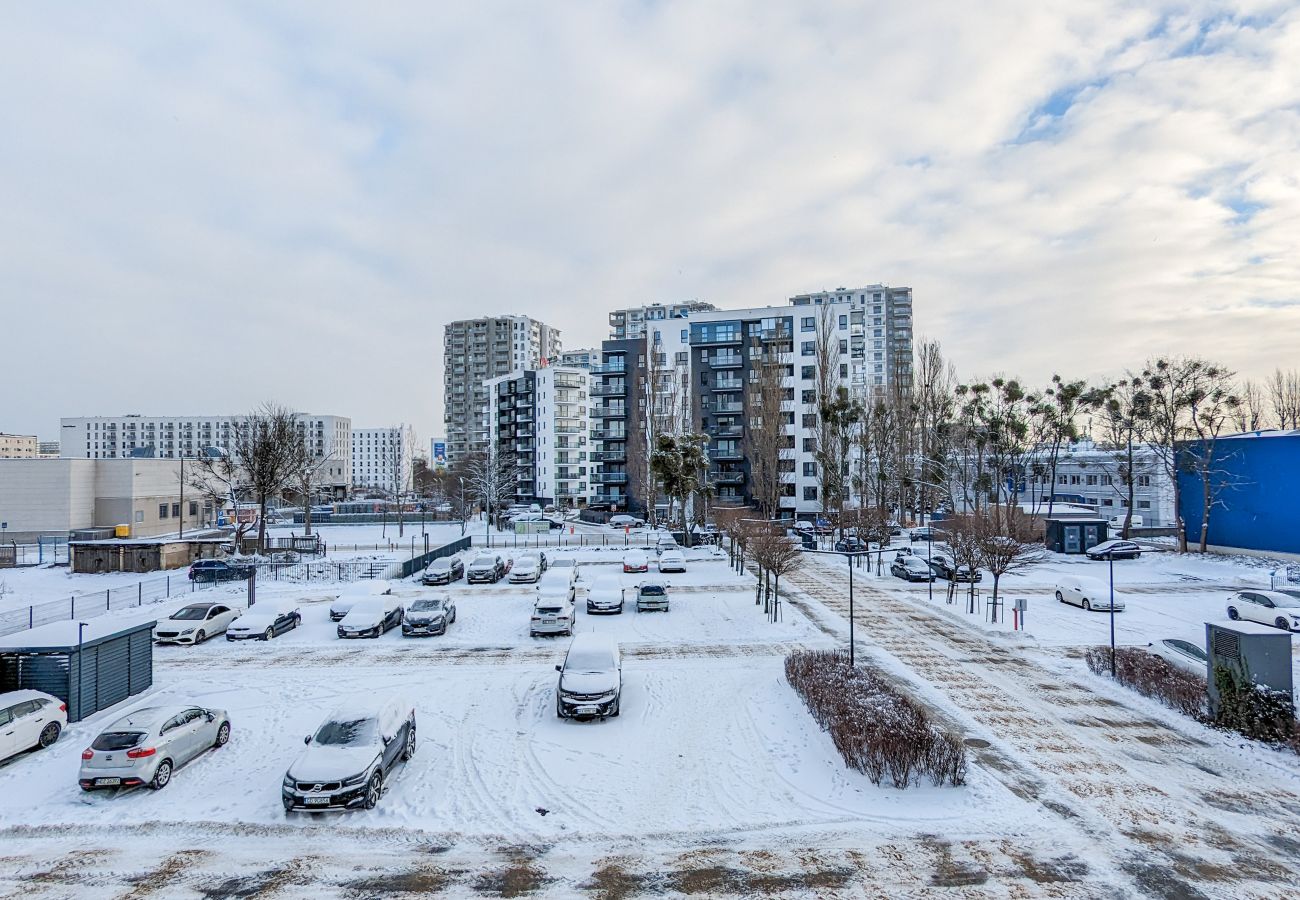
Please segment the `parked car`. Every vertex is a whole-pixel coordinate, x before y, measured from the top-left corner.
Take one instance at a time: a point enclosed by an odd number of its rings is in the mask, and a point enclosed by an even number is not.
[[[219,749],[230,740],[231,724],[226,711],[192,706],[166,706],[137,709],[109,725],[82,753],[78,782],[84,792],[97,789],[146,785],[159,791],[170,782],[175,771],[209,749]]]
[[[684,553],[680,550],[667,550],[659,557],[658,564],[659,573],[678,572],[686,572],[686,566]]]
[[[935,573],[927,562],[919,557],[911,556],[903,556],[894,560],[889,567],[892,576],[911,582],[931,582],[935,580]]]
[[[355,603],[338,625],[337,632],[339,638],[377,638],[391,629],[400,626],[404,617],[404,609],[401,599],[390,594],[362,599]]]
[[[911,542],[936,542],[940,540],[938,533],[932,527],[926,526],[912,529],[909,536]]]
[[[795,530],[801,532],[808,532],[810,533],[814,531],[814,525],[811,521],[803,520],[797,520],[790,526]]]
[[[621,654],[617,643],[606,635],[587,632],[575,636],[570,645],[563,664],[555,666],[558,673],[556,706],[558,718],[593,718],[616,717],[620,714],[622,681],[621,666]]]
[[[1300,630],[1300,599],[1280,591],[1244,590],[1232,594],[1227,601],[1227,614],[1229,619],[1251,621],[1289,631]]]
[[[866,544],[855,537],[849,537],[836,542],[834,546],[835,552],[848,553],[853,553],[864,552],[868,549]]]
[[[575,609],[572,600],[565,596],[548,596],[539,594],[535,601],[531,616],[529,633],[531,637],[547,634],[552,635],[556,634],[573,635],[575,617]]]
[[[633,550],[625,554],[622,560],[623,570],[626,573],[641,573],[648,572],[649,568],[648,556],[644,552],[637,550]]]
[[[1125,514],[1121,514],[1110,517],[1110,527],[1118,529],[1122,529],[1125,521]],[[1144,526],[1144,516],[1133,514],[1129,525],[1133,528],[1140,528]]]
[[[973,567],[969,564],[960,564],[953,567],[946,576],[948,580],[958,583],[980,583],[982,580],[982,572],[978,569]]]
[[[638,528],[644,526],[644,520],[629,515],[621,514],[612,516],[607,523],[612,528],[618,529],[625,528]]]
[[[1206,678],[1208,671],[1208,658],[1204,649],[1188,641],[1177,639],[1164,639],[1148,645],[1149,652],[1165,660],[1178,669]]]
[[[231,623],[241,615],[242,611],[220,602],[190,603],[156,624],[153,634],[155,642],[162,644],[170,643],[181,644],[199,644],[212,637],[224,633]]]
[[[542,576],[538,583],[539,590],[544,594],[551,595],[566,595],[571,601],[576,599],[576,592],[579,581],[578,568],[575,560],[570,557],[562,557],[556,559]]]
[[[333,712],[314,733],[304,738],[307,747],[289,767],[282,783],[282,803],[286,814],[299,810],[317,811],[375,808],[384,792],[386,781],[398,764],[411,760],[417,747],[415,710],[396,698],[376,701],[363,700]]]
[[[424,570],[421,577],[422,584],[429,586],[450,584],[461,579],[465,574],[465,565],[457,555],[433,560]]]
[[[448,626],[456,621],[456,605],[449,595],[444,594],[439,596],[418,598],[405,609],[402,622],[402,632],[404,636],[442,635],[446,633]]]
[[[188,577],[190,581],[201,583],[212,583],[241,580],[246,580],[257,568],[251,564],[230,563],[222,560],[210,559],[204,559],[193,562],[188,571]]]
[[[624,591],[623,584],[616,575],[608,574],[600,577],[591,585],[586,594],[586,609],[589,614],[606,613],[622,614],[624,604]]]
[[[281,634],[297,627],[301,622],[301,614],[299,609],[292,601],[270,601],[264,600],[256,604],[228,626],[226,633],[227,641],[258,639],[268,641]]]
[[[1125,559],[1138,559],[1143,549],[1137,544],[1131,541],[1114,539],[1105,541],[1086,549],[1085,553],[1090,560],[1105,560],[1111,558],[1118,560]]]
[[[549,562],[546,553],[538,548],[531,550],[527,550],[520,556],[526,556],[534,558],[539,561],[541,571],[543,574],[549,569]]]
[[[669,612],[669,604],[668,583],[661,580],[654,579],[641,582],[637,587],[636,604],[637,613],[655,610]]]
[[[331,621],[339,621],[343,619],[355,604],[361,600],[373,597],[391,594],[391,584],[385,580],[375,579],[355,582],[346,586],[335,600],[331,603],[330,610]]]
[[[44,749],[53,745],[67,726],[67,705],[57,698],[39,691],[25,689],[0,694],[0,762],[34,747]]]
[[[492,553],[483,553],[474,558],[466,568],[466,578],[468,583],[497,583],[506,573],[507,569],[505,561],[500,554]]]
[[[936,551],[931,553],[928,559],[928,563],[938,578],[950,579],[955,572],[957,565],[954,559],[951,555],[941,552]]]
[[[529,555],[523,555],[515,559],[510,571],[509,578],[509,583],[536,583],[542,577],[542,570],[540,562],[536,557]]]
[[[1055,595],[1059,602],[1075,604],[1086,610],[1103,610],[1108,611],[1112,608],[1109,585],[1101,580],[1087,576],[1068,575],[1059,577],[1056,587]],[[1126,607],[1122,598],[1117,592],[1114,599],[1113,610],[1121,611]]]
[[[656,538],[655,552],[657,556],[661,555],[665,552],[681,550],[680,546],[673,535],[669,533],[662,533]]]

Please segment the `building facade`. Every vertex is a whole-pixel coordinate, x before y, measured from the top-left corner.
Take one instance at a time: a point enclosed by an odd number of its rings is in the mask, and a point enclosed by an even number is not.
[[[131,537],[151,537],[178,531],[198,528],[214,522],[214,511],[207,500],[181,485],[181,460],[140,458],[60,459],[0,459],[0,506],[7,524],[6,539],[21,542],[34,541],[38,535],[66,534],[73,529],[129,525]]]
[[[581,349],[563,351],[557,358],[553,357],[549,364],[570,367],[587,368],[600,363],[600,348],[583,348]]]
[[[487,382],[519,370],[537,368],[553,357],[559,357],[562,351],[560,331],[528,316],[499,316],[456,321],[446,324],[444,331],[444,420],[448,460],[453,461],[485,448],[489,435],[484,411],[489,401]]]
[[[670,320],[687,318],[696,313],[715,309],[715,305],[703,301],[694,300],[673,304],[664,304],[656,303],[613,311],[609,314],[610,340],[623,340],[640,338],[656,327],[669,327]]]
[[[549,366],[522,370],[489,381],[487,387],[491,399],[488,421],[490,438],[501,458],[513,462],[516,479],[516,501],[573,508],[585,507],[590,500],[591,486],[589,391],[591,377],[587,369],[578,367]]]
[[[414,431],[408,424],[390,427],[352,430],[351,476],[353,490],[379,490],[391,495],[409,492],[412,486],[413,466],[416,448]]]
[[[130,414],[116,417],[79,417],[61,419],[60,453],[63,458],[101,459],[148,458],[174,459],[201,455],[210,448],[229,449],[234,439],[234,431],[244,416],[173,416],[157,417]],[[323,462],[318,472],[322,492],[339,499],[346,499],[351,483],[351,420],[345,417],[297,413],[295,418],[313,457]]]
[[[1125,517],[1128,510],[1127,462],[1124,454],[1101,447],[1090,441],[1082,441],[1060,448],[1056,462],[1056,482],[1052,484],[1050,453],[1031,454],[1026,463],[1027,472],[1017,487],[1021,503],[1045,507],[1047,498],[1054,497],[1057,502],[1090,506],[1105,518]],[[1173,496],[1173,484],[1160,458],[1148,447],[1135,447],[1133,464],[1133,515],[1140,518],[1143,527],[1167,527],[1176,524]]]
[[[25,459],[38,458],[40,451],[40,445],[35,435],[19,435],[4,433],[0,433],[0,459]]]

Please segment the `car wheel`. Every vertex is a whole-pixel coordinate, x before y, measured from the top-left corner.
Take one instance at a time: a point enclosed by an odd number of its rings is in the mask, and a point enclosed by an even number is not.
[[[39,737],[39,746],[43,749],[48,748],[56,742],[61,732],[61,726],[56,722],[50,722],[41,731]]]
[[[1235,607],[1228,607],[1227,612],[1228,618],[1235,621],[1239,619],[1239,614]]]
[[[263,640],[268,641],[272,640],[274,636],[274,629],[269,626],[263,635]]]
[[[172,775],[172,762],[167,759],[163,759],[159,764],[152,779],[147,786],[153,790],[161,790],[169,783]]]
[[[564,719],[568,717],[564,711],[563,706],[561,702],[557,696],[556,705],[557,718]]]
[[[378,802],[382,793],[382,774],[377,770],[368,783],[363,802],[363,808],[368,809],[374,809]]]
[[[205,631],[199,630],[196,635],[194,641],[195,644],[200,644],[206,641],[207,637]]]
[[[416,734],[414,726],[409,728],[407,740],[405,746],[401,755],[401,759],[405,762],[410,760],[413,756],[416,749]]]
[[[1064,603],[1065,601],[1062,592],[1058,590],[1054,593],[1058,602]]]
[[[1091,606],[1089,600],[1086,598],[1084,598],[1081,605],[1085,611],[1091,611]]]
[[[620,715],[621,707],[621,698],[615,701],[614,709],[609,713],[610,717],[617,717]]]
[[[217,749],[222,747],[228,743],[230,737],[231,729],[229,723],[224,723],[219,727],[213,747]]]
[[[1290,629],[1289,625],[1286,619],[1280,617],[1274,621],[1275,626],[1280,629],[1285,631],[1289,631]]]

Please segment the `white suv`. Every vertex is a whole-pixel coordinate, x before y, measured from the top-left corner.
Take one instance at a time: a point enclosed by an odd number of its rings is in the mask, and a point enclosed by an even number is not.
[[[530,637],[546,634],[560,634],[572,636],[574,632],[575,608],[572,600],[565,594],[544,596],[539,594],[533,609],[530,622]]]

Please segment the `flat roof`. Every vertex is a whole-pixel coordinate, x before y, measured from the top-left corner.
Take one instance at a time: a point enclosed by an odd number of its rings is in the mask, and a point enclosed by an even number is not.
[[[75,620],[63,620],[0,637],[0,653],[31,651],[44,652],[75,649],[78,645],[79,622]],[[85,647],[145,628],[152,629],[156,623],[156,618],[151,617],[124,622],[120,619],[92,619],[85,622],[85,628],[81,630],[81,646]]]
[[[169,544],[195,544],[226,543],[230,542],[230,537],[211,537],[179,538],[173,535],[169,537],[137,538],[111,538],[95,540],[75,540],[67,542],[72,546],[91,546],[95,545],[112,546],[151,546]]]
[[[1242,620],[1225,620],[1206,622],[1206,625],[1211,625],[1223,630],[1232,631],[1244,634],[1258,635],[1265,634],[1283,636],[1290,639],[1291,633],[1274,627],[1254,622]]]

